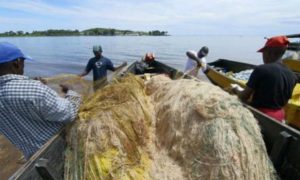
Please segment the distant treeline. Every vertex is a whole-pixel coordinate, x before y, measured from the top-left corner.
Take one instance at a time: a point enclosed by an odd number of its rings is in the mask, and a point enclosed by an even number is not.
[[[155,30],[147,32],[142,31],[122,30],[115,29],[109,28],[91,28],[93,29],[82,30],[84,31],[74,30],[57,30],[51,29],[44,31],[35,31],[29,32],[19,31],[13,32],[15,31],[10,31],[2,33],[0,33],[0,37],[25,36],[167,36],[168,32],[167,31],[163,31]]]

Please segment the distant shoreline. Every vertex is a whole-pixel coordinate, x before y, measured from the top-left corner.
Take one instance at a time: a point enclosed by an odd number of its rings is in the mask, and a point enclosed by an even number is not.
[[[19,38],[25,37],[23,38],[30,37],[143,37],[141,36],[146,37],[158,37],[155,35],[56,35],[46,36],[48,35],[33,36],[27,35],[29,36],[1,36],[0,34],[0,38],[11,37],[17,37],[15,38],[21,37]],[[170,35],[162,35],[165,36],[172,36]]]
[[[91,28],[93,29],[82,30],[84,31],[74,30],[55,29],[51,29],[43,31],[32,31],[31,33],[22,31],[18,31],[14,32],[15,31],[9,31],[2,33],[0,33],[0,37],[49,37],[54,36],[52,37],[69,36],[169,36],[168,32],[166,31],[162,31],[156,30],[145,32],[147,31],[138,31],[126,30],[122,30],[107,28]]]

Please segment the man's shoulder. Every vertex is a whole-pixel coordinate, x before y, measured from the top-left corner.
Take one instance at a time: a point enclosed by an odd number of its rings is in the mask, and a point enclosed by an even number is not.
[[[15,84],[18,85],[25,87],[23,88],[25,89],[34,90],[43,92],[49,88],[49,87],[45,85],[41,82],[37,80],[27,79],[29,80],[24,80],[17,83]]]
[[[281,63],[267,63],[269,64],[264,64],[257,66],[256,70],[257,69],[266,70],[272,70],[277,71],[279,70],[290,71],[292,72],[288,67]]]
[[[89,59],[89,62],[94,61],[96,61],[96,57],[93,57]]]
[[[7,75],[6,80],[6,85],[13,86],[23,86],[29,88],[41,87],[43,85],[40,81],[31,79],[29,77],[21,75]]]
[[[3,87],[5,91],[5,93],[8,97],[21,98],[35,99],[36,98],[44,98],[46,92],[48,92],[50,88],[39,81],[35,80],[28,79],[26,80],[13,80],[9,82],[6,83]]]
[[[268,64],[264,64],[258,65],[255,69],[256,73],[258,71],[262,72],[276,68],[276,65],[274,63],[270,63]]]
[[[256,69],[259,68],[259,69],[262,68],[266,68],[270,67],[270,64],[261,64],[257,66]]]
[[[101,59],[105,61],[112,61],[110,59],[104,56],[102,56]]]

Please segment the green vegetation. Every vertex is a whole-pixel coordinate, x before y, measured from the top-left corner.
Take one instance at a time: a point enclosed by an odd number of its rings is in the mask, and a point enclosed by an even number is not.
[[[155,30],[147,32],[142,31],[122,30],[115,29],[109,28],[91,28],[93,29],[82,30],[84,31],[74,30],[57,30],[51,29],[44,31],[34,31],[30,33],[29,32],[19,31],[13,32],[15,31],[10,31],[2,33],[0,33],[0,37],[13,37],[34,36],[167,36],[168,32],[167,31],[163,31]]]

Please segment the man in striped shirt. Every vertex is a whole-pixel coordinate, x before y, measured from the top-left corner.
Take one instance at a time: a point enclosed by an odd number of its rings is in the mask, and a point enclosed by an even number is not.
[[[72,121],[76,118],[78,109],[80,102],[80,95],[64,86],[62,88],[65,93],[65,98],[59,97],[57,93],[39,81],[30,79],[23,75],[24,65],[24,60],[29,59],[17,47],[12,44],[4,42],[0,42],[0,133],[5,136],[24,153],[25,158],[28,159],[44,144],[54,135],[67,123]]]

